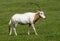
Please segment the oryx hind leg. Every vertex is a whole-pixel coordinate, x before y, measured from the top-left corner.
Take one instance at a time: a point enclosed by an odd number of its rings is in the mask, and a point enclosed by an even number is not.
[[[13,34],[12,33],[12,24],[10,24],[9,27],[9,35]]]
[[[17,36],[16,27],[17,27],[17,23],[15,24],[14,25],[13,29],[16,36]]]

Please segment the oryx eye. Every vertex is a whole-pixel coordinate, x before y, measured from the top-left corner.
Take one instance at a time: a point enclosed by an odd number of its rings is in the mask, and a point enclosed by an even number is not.
[[[40,14],[42,14],[41,12]]]

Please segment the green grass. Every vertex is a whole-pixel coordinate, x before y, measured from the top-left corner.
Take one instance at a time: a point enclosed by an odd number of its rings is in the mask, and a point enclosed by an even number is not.
[[[60,41],[60,0],[0,0],[0,41]],[[8,31],[8,23],[13,14],[18,13],[31,12],[29,11],[36,12],[38,10],[37,6],[28,4],[25,3],[30,2],[41,4],[39,5],[43,8],[43,12],[44,11],[46,16],[46,20],[42,19],[39,19],[35,25],[37,31],[39,35],[40,36],[37,36],[35,35],[33,30],[32,29],[31,27],[30,31],[31,29],[31,35],[28,36],[27,34],[28,28],[27,30],[28,26],[29,25],[18,25],[17,30],[18,36],[15,36],[13,32],[12,36],[9,36]]]

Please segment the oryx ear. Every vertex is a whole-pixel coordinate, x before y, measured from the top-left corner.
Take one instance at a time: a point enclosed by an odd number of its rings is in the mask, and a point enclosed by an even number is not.
[[[39,9],[38,11],[37,9],[37,13],[40,13]]]

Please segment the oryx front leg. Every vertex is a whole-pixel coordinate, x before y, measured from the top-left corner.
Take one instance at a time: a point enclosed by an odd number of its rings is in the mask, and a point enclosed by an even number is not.
[[[28,35],[30,35],[29,26],[28,28]]]
[[[38,35],[34,26],[34,24],[31,24],[32,27],[36,35]]]
[[[31,24],[29,24],[28,31],[28,35],[30,35],[30,30]]]

